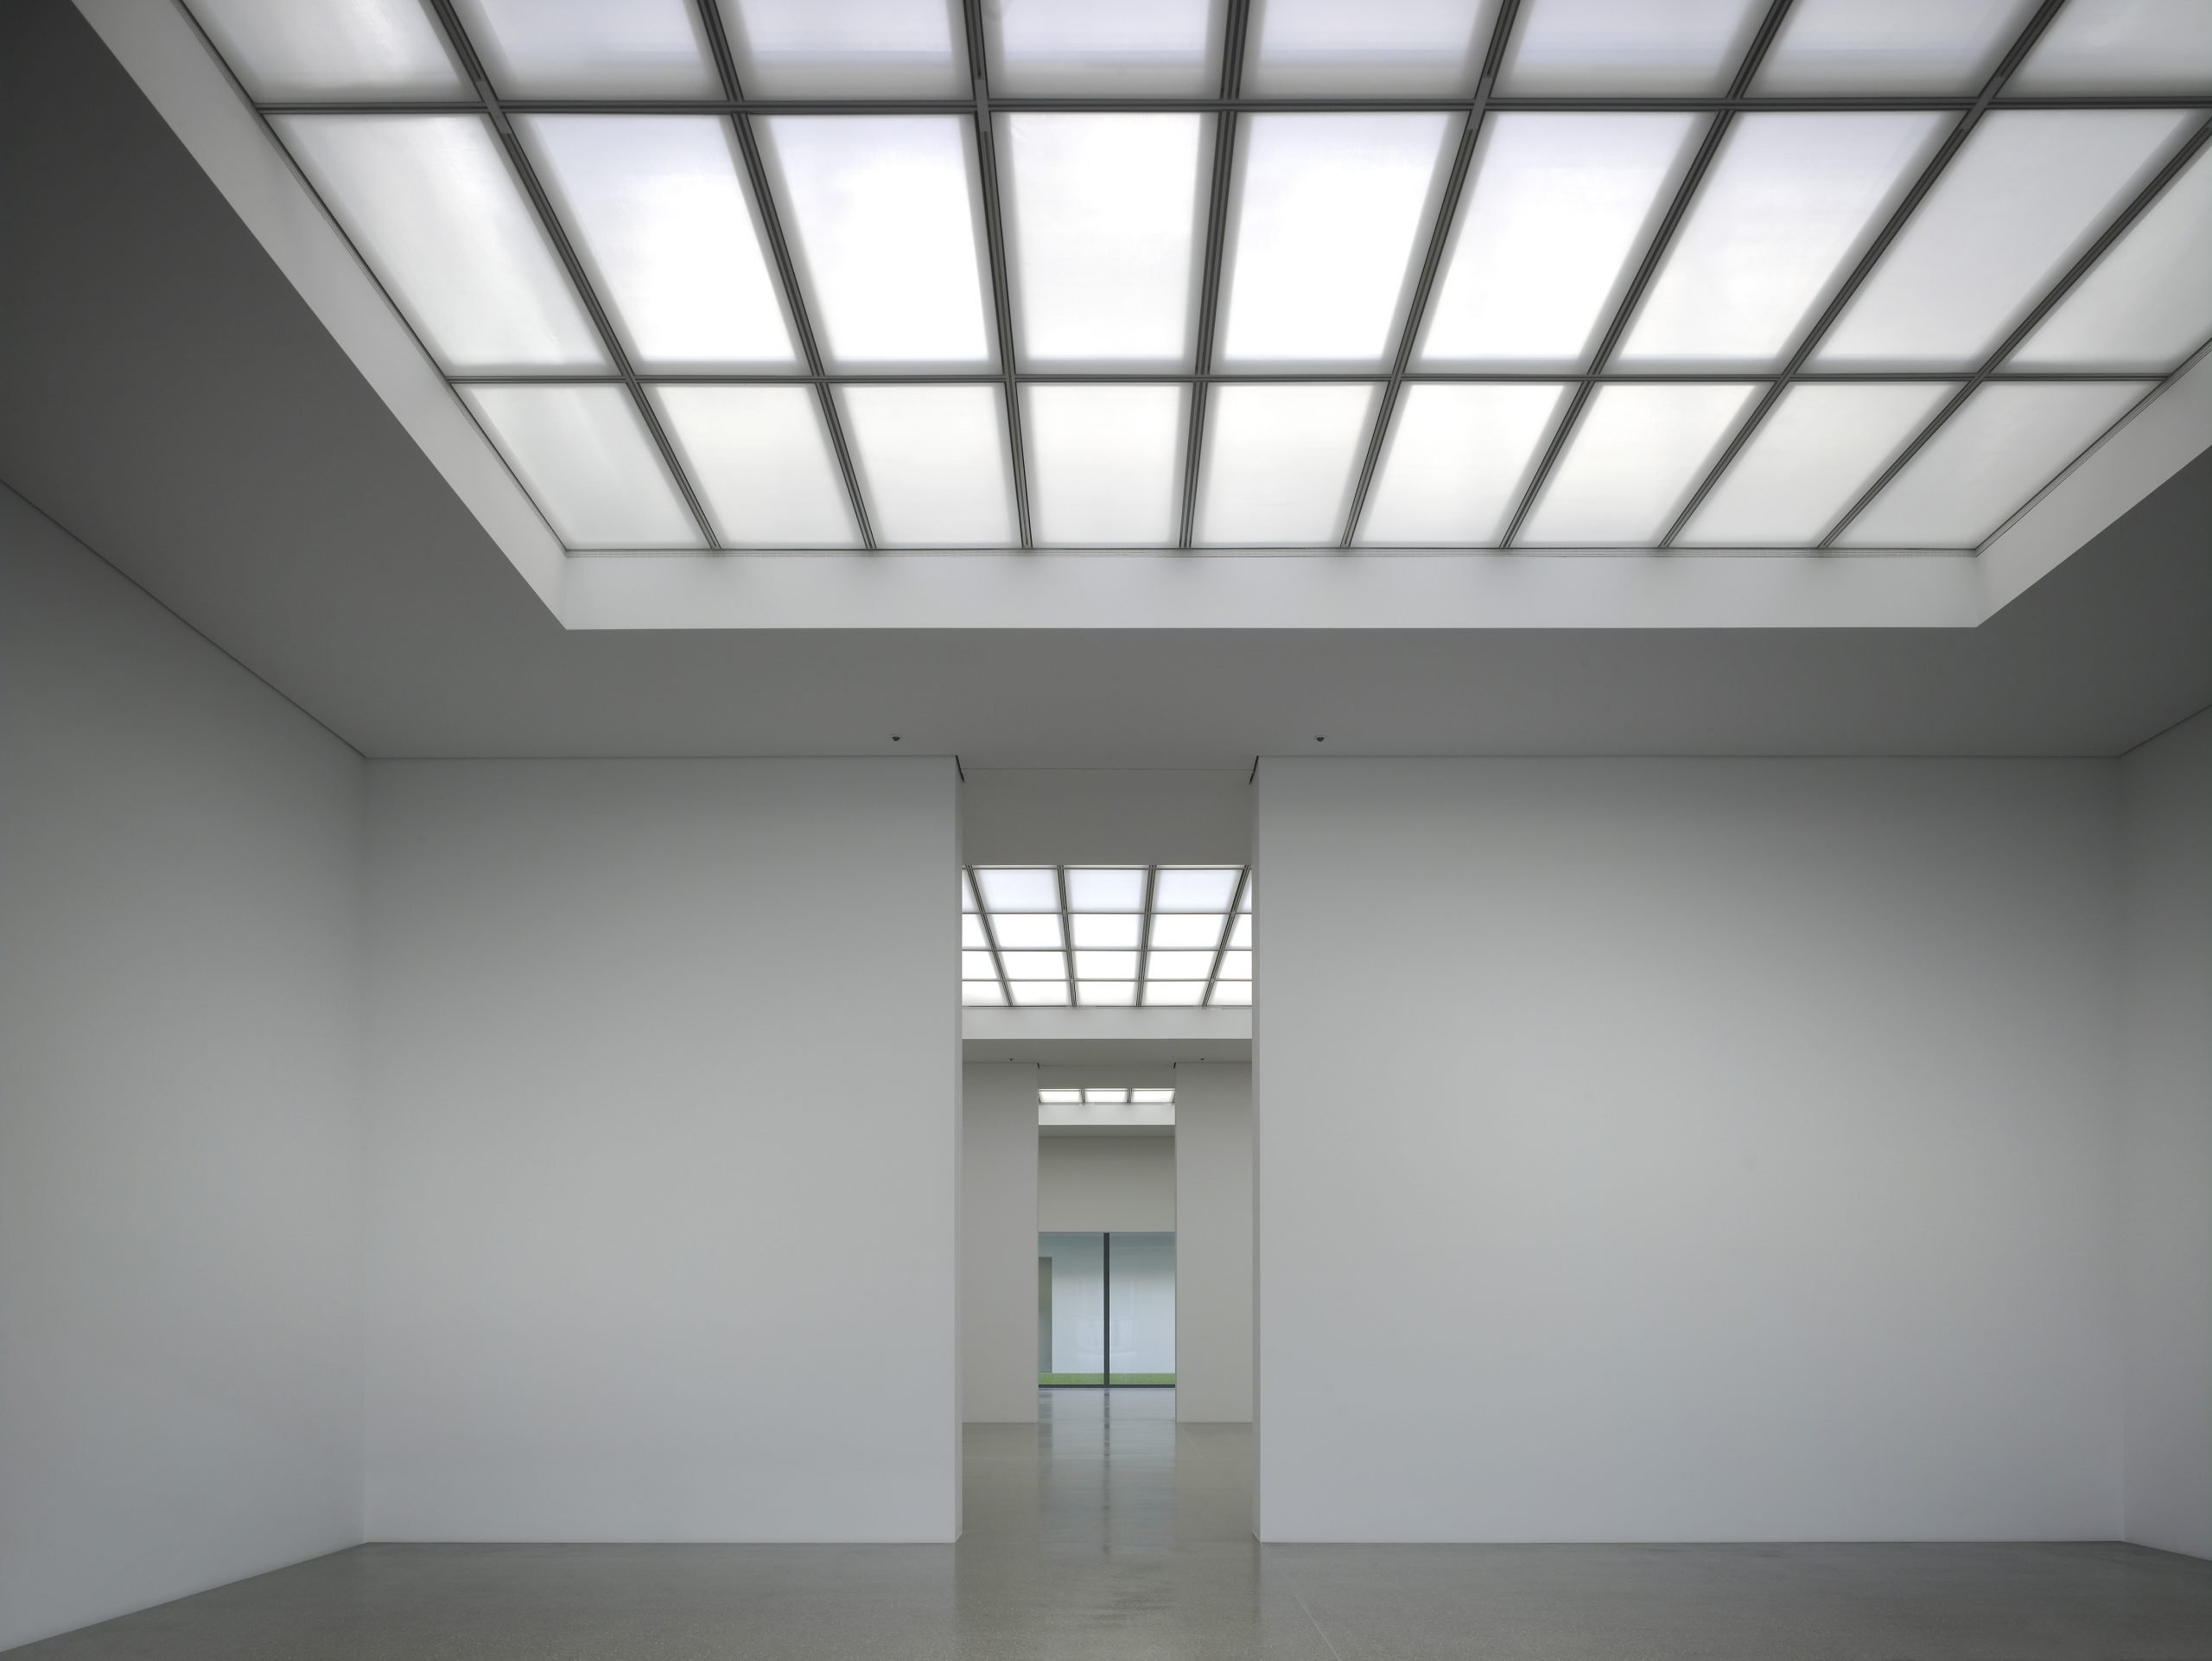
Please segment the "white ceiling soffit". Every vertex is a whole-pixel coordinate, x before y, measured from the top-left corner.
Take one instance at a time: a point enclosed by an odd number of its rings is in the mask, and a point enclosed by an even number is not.
[[[1125,41],[1098,18],[1013,39],[987,5],[912,8],[938,56],[877,53],[769,0],[658,0],[611,30],[518,27],[525,12],[482,1],[346,0],[308,29],[273,1],[145,0],[76,3],[386,404],[556,617],[570,628],[1963,628],[1980,624],[2212,443],[2211,11],[2190,5],[1974,8],[1974,29],[1863,29],[1840,3],[1708,4],[1710,35],[1631,40],[1635,10],[1560,0],[1403,9],[1265,5],[1187,0]],[[2000,386],[2033,383],[2070,438],[2024,479],[2016,455],[1968,478],[1986,499],[1914,520]],[[1547,342],[1500,337],[1482,308],[1531,293],[1560,300]],[[1135,216],[1125,236],[1064,210],[1076,188]],[[1808,387],[1936,386],[1926,399],[1815,399]],[[897,293],[867,277],[885,246],[910,251]],[[509,286],[473,302],[451,277],[466,265]],[[1484,457],[1464,478],[1439,473],[1457,444]],[[1208,544],[1241,525],[1285,542]],[[737,274],[718,288],[696,282],[685,259]],[[1770,525],[1773,545],[1718,544]],[[1257,463],[1213,451],[1252,436]]]

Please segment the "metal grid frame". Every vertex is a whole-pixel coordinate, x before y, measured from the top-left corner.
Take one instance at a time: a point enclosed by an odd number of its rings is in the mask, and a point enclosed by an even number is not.
[[[988,950],[996,972],[995,981],[980,983],[999,986],[1001,1004],[967,1007],[1051,1008],[1247,1008],[1248,1004],[1215,1002],[1216,989],[1225,982],[1222,971],[1237,915],[1243,914],[1252,891],[1252,873],[1250,866],[1211,865],[1200,867],[1152,864],[1144,866],[1039,865],[980,867],[966,863],[961,868],[964,881],[976,895],[977,910],[970,914],[979,918],[986,945],[981,948],[963,945],[963,951]],[[1087,1005],[1078,1002],[1072,920],[1077,913],[1070,903],[1069,870],[1097,869],[1143,871],[1141,910],[1106,914],[1138,918],[1136,1005]],[[1157,911],[1156,905],[1159,874],[1164,869],[1234,870],[1237,872],[1220,939],[1212,950],[1213,961],[1205,977],[1173,982],[1182,985],[1202,984],[1204,990],[1197,1004],[1145,1004],[1142,994],[1150,983],[1151,938],[1156,916],[1210,915],[1213,913]],[[1057,917],[1060,932],[1067,998],[1065,1005],[1017,1005],[1014,1001],[1012,988],[1015,982],[1007,974],[1003,955],[1007,949],[1000,944],[995,919],[985,901],[977,872],[988,868],[1052,872],[1058,902],[1055,911],[1003,914]],[[1250,984],[1247,980],[1230,983]]]
[[[719,99],[501,99],[450,0],[423,0],[475,89],[473,99],[251,100],[260,118],[313,113],[471,114],[488,118],[613,368],[608,373],[445,374],[450,385],[617,385],[626,387],[701,534],[701,553],[727,553],[645,385],[810,385],[814,388],[863,549],[880,549],[833,388],[871,385],[988,385],[1003,388],[1018,548],[995,551],[1081,552],[1034,543],[1020,389],[1025,383],[1188,385],[1178,551],[1231,551],[1239,544],[1193,544],[1209,389],[1213,384],[1358,384],[1380,389],[1336,550],[1385,553],[1453,551],[1453,546],[1361,545],[1357,532],[1405,385],[1422,383],[1564,385],[1567,394],[1495,544],[1463,544],[1469,550],[1575,551],[1518,543],[1519,532],[1570,443],[1594,387],[1614,384],[1732,384],[1759,389],[1656,545],[1668,550],[1792,384],[1942,382],[1956,388],[1813,545],[1771,551],[1799,556],[1827,550],[1983,384],[1996,380],[2138,384],[2147,398],[2193,364],[2201,351],[2169,372],[2115,370],[2007,371],[2009,356],[2212,139],[2212,94],[2008,94],[2006,85],[2066,1],[2041,0],[1978,92],[1948,95],[1757,95],[1750,90],[1792,2],[1770,0],[1724,95],[1513,96],[1495,90],[1522,0],[1499,4],[1471,97],[1245,97],[1241,89],[1251,0],[1225,0],[1218,97],[997,96],[990,91],[982,0],[962,0],[957,13],[974,86],[969,97],[755,99],[744,94],[716,0],[691,0],[724,94]],[[1414,351],[1488,117],[1522,111],[1676,111],[1712,117],[1583,368],[1548,372],[1423,370],[1412,366]],[[1986,113],[1995,110],[2168,110],[2201,112],[2177,150],[1979,364],[1946,370],[1823,371],[1810,367],[1814,353]],[[992,115],[1020,111],[1205,113],[1216,117],[1192,370],[1184,371],[1033,371],[1019,368]],[[1637,372],[1613,366],[1612,358],[1737,115],[1764,111],[1954,111],[1959,118],[1780,368]],[[1240,117],[1257,113],[1452,112],[1464,118],[1433,220],[1417,246],[1407,309],[1389,365],[1381,370],[1227,371],[1212,366]],[[955,115],[972,121],[980,173],[988,295],[1001,366],[964,372],[841,373],[828,372],[752,124],[758,118],[798,115]],[[794,372],[639,374],[507,118],[524,114],[715,114],[730,122],[759,214],[767,257],[785,290],[804,366]]]

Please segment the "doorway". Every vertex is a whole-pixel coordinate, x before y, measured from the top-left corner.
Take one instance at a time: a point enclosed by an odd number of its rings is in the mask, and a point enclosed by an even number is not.
[[[1044,1388],[1172,1388],[1175,1383],[1175,1234],[1172,1231],[1132,1232],[1042,1232],[1039,1237],[1039,1384]]]

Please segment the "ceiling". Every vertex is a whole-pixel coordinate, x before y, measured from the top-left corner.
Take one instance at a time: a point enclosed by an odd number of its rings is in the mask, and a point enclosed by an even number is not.
[[[569,631],[549,612],[74,10],[61,0],[22,0],[0,16],[0,479],[366,755],[950,754],[986,766],[1248,767],[1255,755],[1289,754],[2114,754],[2212,702],[2212,458],[2200,457],[1979,628],[1642,630],[1057,629]]]

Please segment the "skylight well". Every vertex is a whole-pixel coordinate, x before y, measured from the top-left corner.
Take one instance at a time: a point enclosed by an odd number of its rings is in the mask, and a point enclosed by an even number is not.
[[[2212,10],[2196,0],[639,0],[599,7],[503,0],[161,0],[186,9],[563,545],[571,550],[1681,549],[1974,550],[2212,340]]]
[[[974,867],[961,875],[963,1003],[987,1007],[1247,1007],[1252,1002],[1253,881],[1249,867],[1168,865],[1117,867]]]

